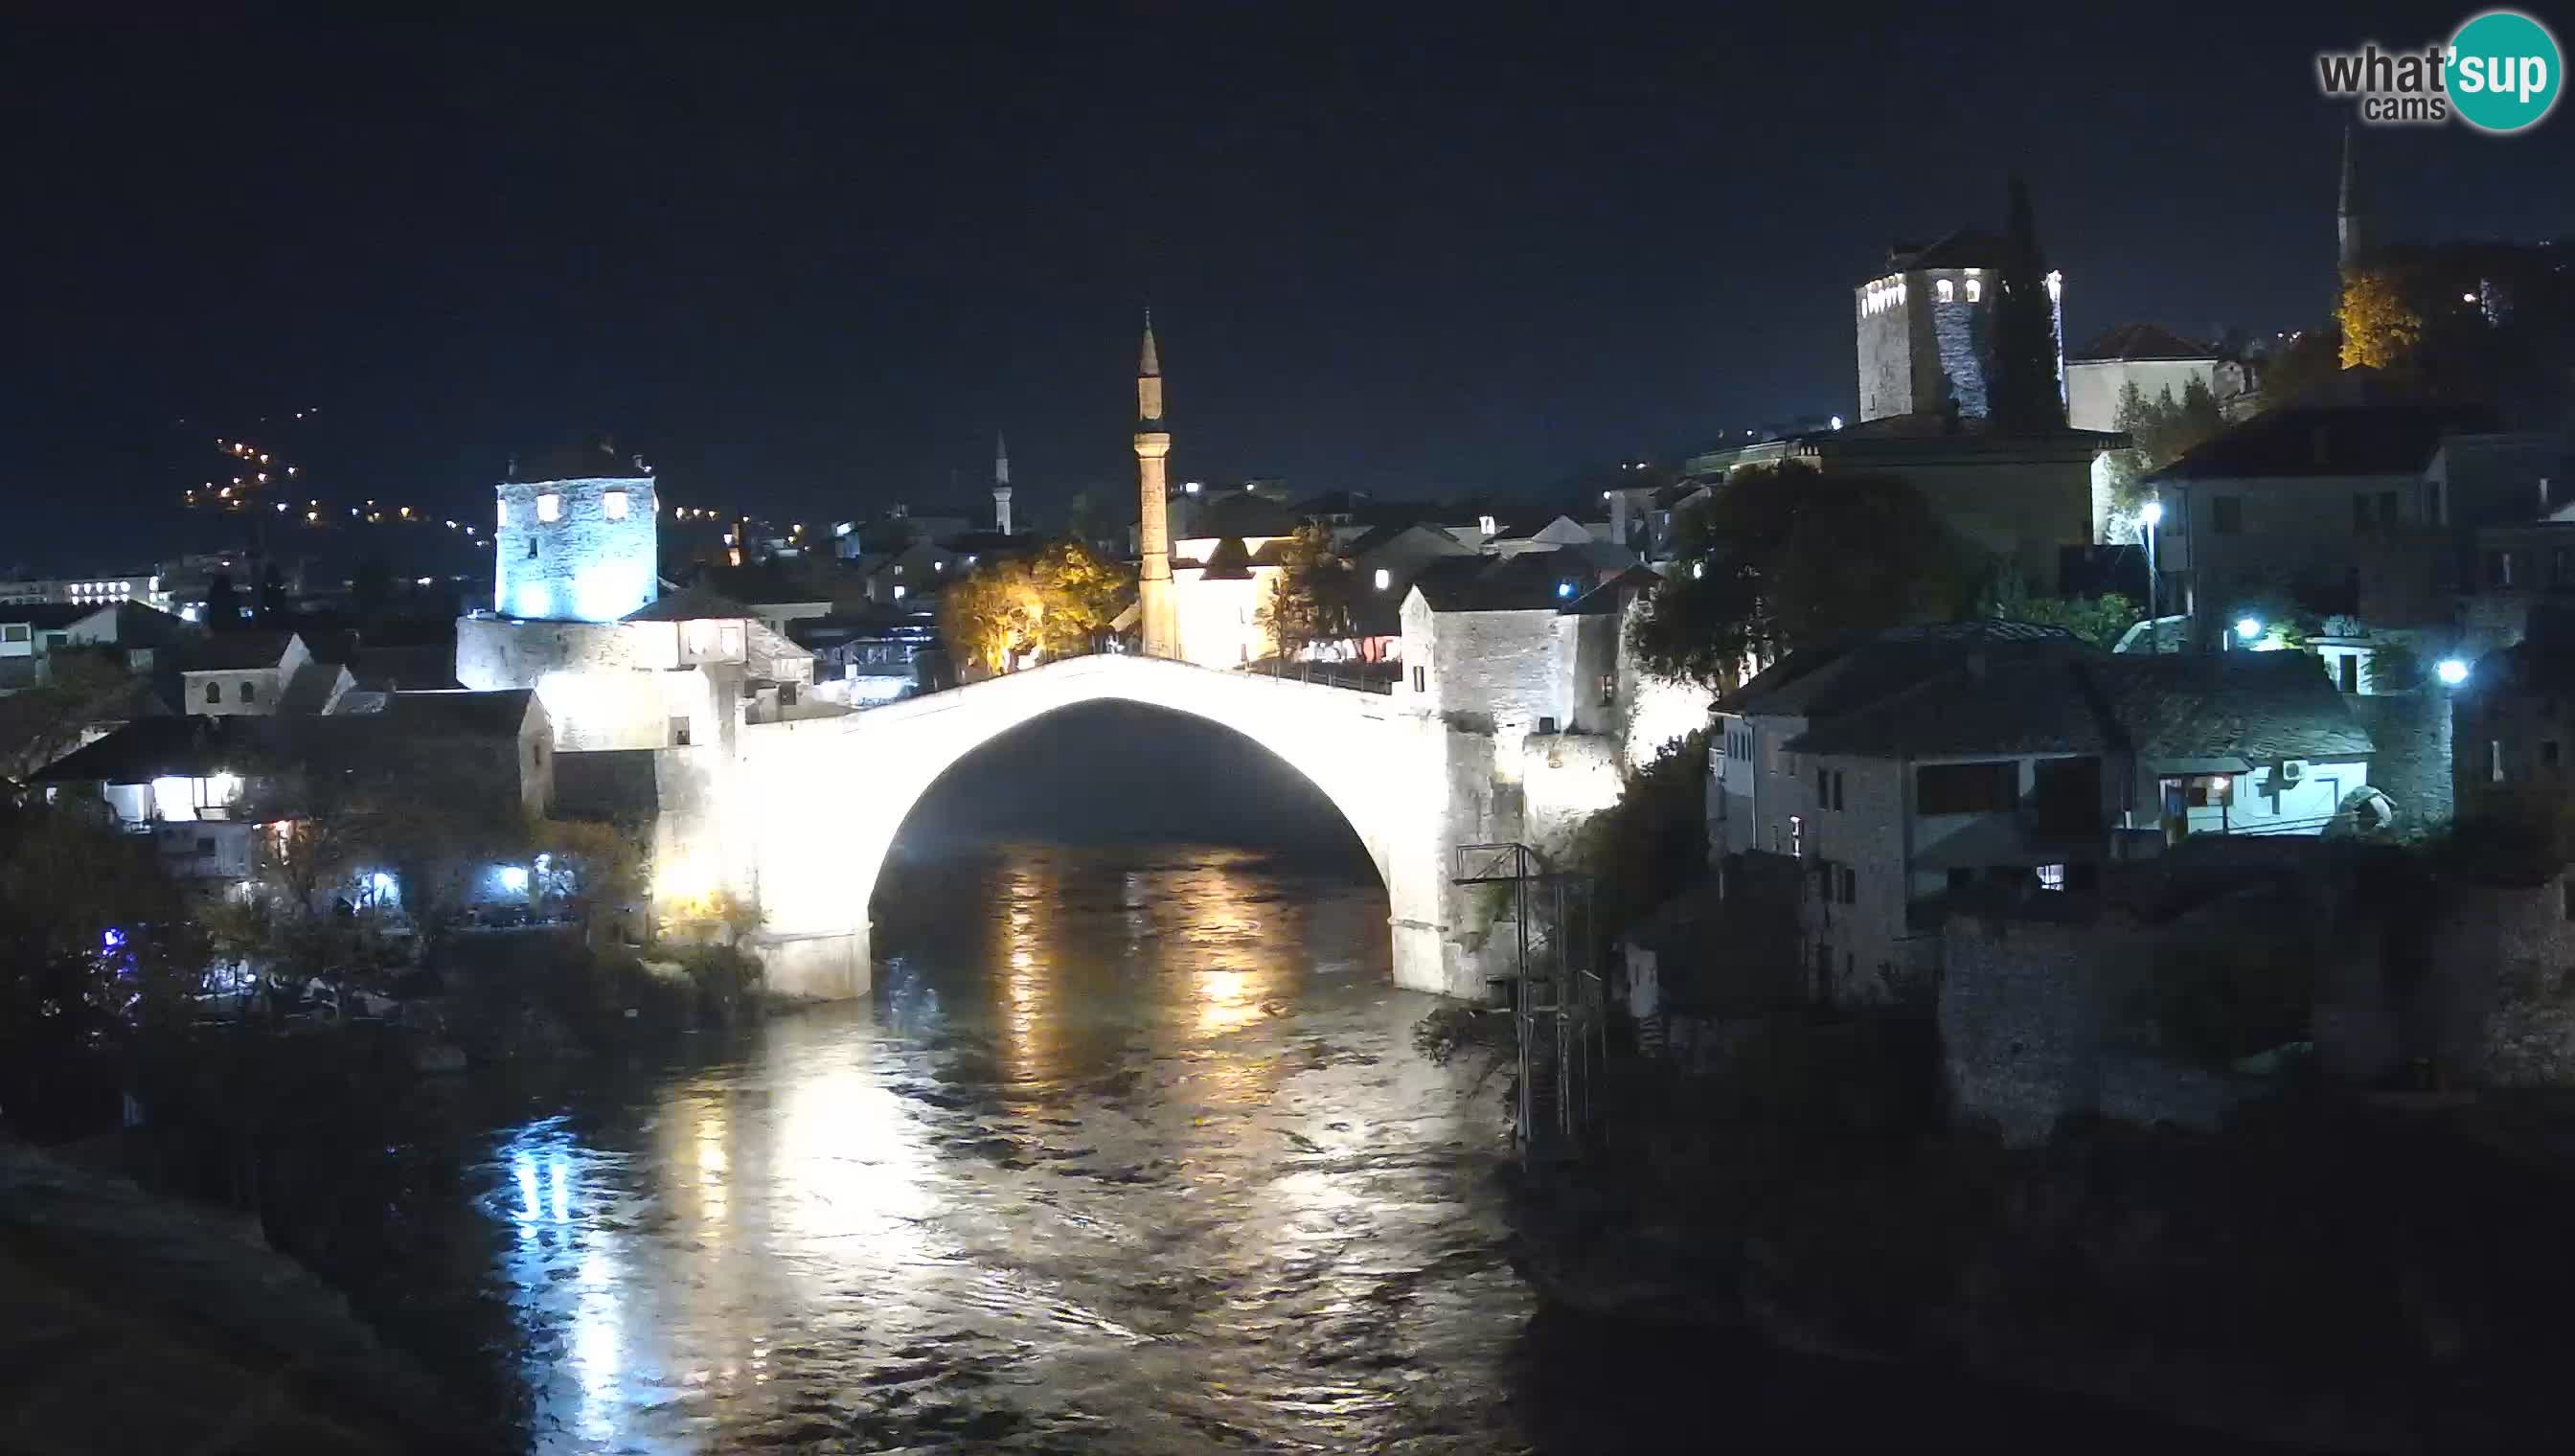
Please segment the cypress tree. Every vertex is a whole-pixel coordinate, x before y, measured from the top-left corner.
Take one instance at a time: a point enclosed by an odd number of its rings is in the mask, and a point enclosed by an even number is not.
[[[2025,181],[2016,173],[2009,178],[2009,209],[1995,320],[1995,365],[1990,411],[1995,427],[2010,433],[2037,433],[2064,428],[2064,410],[2057,377],[2054,314],[2047,288],[2048,267],[2036,237],[2033,214]]]

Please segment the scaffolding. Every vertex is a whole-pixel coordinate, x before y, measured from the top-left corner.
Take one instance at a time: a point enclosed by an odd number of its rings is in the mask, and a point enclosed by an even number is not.
[[[1503,937],[1504,964],[1486,978],[1507,998],[1514,1017],[1518,1069],[1515,1130],[1522,1158],[1534,1161],[1562,1161],[1580,1156],[1590,1125],[1590,1087],[1605,1054],[1604,987],[1596,966],[1597,936],[1592,876],[1548,869],[1537,850],[1521,842],[1467,844],[1457,847],[1453,882],[1461,886],[1501,885],[1503,898],[1492,920],[1491,935]]]

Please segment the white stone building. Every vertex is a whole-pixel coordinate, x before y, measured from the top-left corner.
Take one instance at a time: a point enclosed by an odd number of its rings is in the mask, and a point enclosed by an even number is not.
[[[612,623],[653,602],[658,591],[658,504],[652,476],[640,461],[620,462],[603,442],[525,462],[499,487],[495,539],[495,613],[510,619]]]
[[[2368,776],[2373,743],[2315,661],[2295,652],[2113,657],[2053,629],[1989,622],[1901,630],[1792,654],[1720,705],[1710,765],[1711,850],[1730,867],[1753,855],[1794,861],[1812,992],[1819,999],[1880,999],[1921,989],[1937,966],[1940,919],[1953,908],[1997,897],[2089,892],[2105,859],[2154,853],[2186,833],[2319,835]]]
[[[2167,394],[2174,403],[2182,401],[2193,382],[2209,389],[2214,400],[2220,356],[2215,347],[2182,337],[2156,324],[2130,323],[2107,330],[2067,358],[2064,366],[2067,424],[2074,429],[2106,432],[2119,431],[2118,415],[2124,392],[2132,385],[2150,406]]]
[[[1994,365],[1993,329],[2006,244],[1999,236],[1975,230],[1960,230],[1927,247],[1891,247],[1885,269],[1853,290],[1854,326],[1857,343],[1859,422],[1904,415],[1941,415],[1953,400],[1961,417],[1981,419],[1988,415]],[[2047,274],[2060,388],[2063,380],[2062,276]]]

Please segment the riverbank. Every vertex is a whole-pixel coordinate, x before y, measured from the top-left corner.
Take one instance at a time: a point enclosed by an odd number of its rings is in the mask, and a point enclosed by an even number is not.
[[[66,1456],[217,1452],[473,1453],[508,1449],[495,1433],[461,1421],[436,1381],[386,1347],[343,1298],[295,1262],[266,1248],[254,1222],[144,1193],[129,1182],[84,1170],[14,1141],[0,1140],[0,1307],[10,1312],[0,1328],[0,1447]]]
[[[1514,1180],[1514,1264],[1548,1300],[1591,1314],[1739,1327],[1789,1350],[1942,1367],[2020,1388],[2085,1395],[2204,1429],[2286,1446],[2390,1452],[2520,1444],[2555,1426],[2555,1385],[2570,1350],[2560,1330],[2575,1286],[2560,1249],[2570,1180],[2530,1121],[2546,1109],[2398,1107],[2317,1092],[2253,1110],[2213,1136],[2088,1124],[2028,1151],[1930,1123],[1934,1099],[1905,1100],[1906,1079],[1822,1064],[1744,1077],[1681,1081],[1626,1063],[1608,1080],[1597,1156],[1552,1176]],[[1883,1047],[1859,1055],[1858,1065],[1892,1066]]]

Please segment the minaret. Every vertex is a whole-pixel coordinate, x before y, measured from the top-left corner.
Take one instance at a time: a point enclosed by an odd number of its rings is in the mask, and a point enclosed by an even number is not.
[[[2350,124],[2346,124],[2344,132],[2337,220],[2338,260],[2340,270],[2347,275],[2360,264],[2366,245],[2363,228],[2363,207],[2357,182]]]
[[[997,533],[1007,537],[1013,533],[1011,502],[1012,488],[1006,438],[997,432],[994,484],[992,492],[995,505]]]
[[[1146,316],[1138,379],[1139,408],[1134,443],[1140,469],[1140,617],[1143,655],[1176,660],[1182,656],[1170,561],[1166,463],[1172,441],[1164,423],[1163,379],[1149,311]]]

